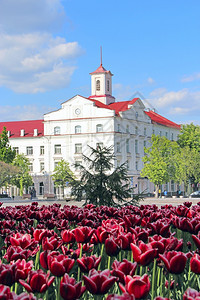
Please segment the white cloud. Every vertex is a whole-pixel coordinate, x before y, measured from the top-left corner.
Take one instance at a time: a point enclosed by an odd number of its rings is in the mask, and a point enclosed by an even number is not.
[[[21,105],[13,106],[8,105],[6,106],[0,106],[0,118],[1,122],[4,121],[33,120],[39,119],[43,119],[43,114],[56,109],[54,108],[56,107],[45,106],[29,105],[19,106]]]
[[[152,84],[156,83],[154,82],[156,81],[152,78],[150,76],[147,80],[147,83]]]
[[[19,93],[36,93],[65,87],[70,83],[70,79],[76,68],[75,59],[82,54],[81,48],[77,42],[67,42],[65,38],[57,36],[54,37],[51,32],[54,27],[63,22],[65,15],[61,0],[0,0],[0,71],[0,86],[8,88]]]
[[[195,74],[188,76],[183,77],[181,81],[184,82],[192,82],[193,81],[200,80],[200,73],[195,73]]]

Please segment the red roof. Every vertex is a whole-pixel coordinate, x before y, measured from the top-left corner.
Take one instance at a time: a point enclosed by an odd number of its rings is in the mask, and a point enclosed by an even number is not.
[[[129,109],[129,107],[128,106],[133,104],[140,98],[133,98],[133,99],[129,101],[115,102],[108,105],[109,109],[112,109],[116,111],[114,112],[118,115],[120,111],[125,111]]]
[[[153,124],[154,123],[155,123],[169,127],[172,127],[177,129],[181,129],[181,125],[179,125],[169,120],[158,114],[153,111],[145,111],[145,112],[151,119]]]
[[[38,135],[36,136],[43,136],[44,134],[44,126],[43,121],[45,120],[30,120],[26,121],[18,121],[4,122],[0,122],[0,132],[2,132],[4,126],[6,127],[7,131],[10,131],[10,138],[13,138],[20,137],[20,130],[24,129],[25,131],[25,135],[22,137],[33,137],[34,135],[34,129],[37,129],[38,131]]]
[[[109,74],[113,75],[111,72],[106,70],[102,65],[102,64],[93,72],[89,74],[102,73],[111,73]]]

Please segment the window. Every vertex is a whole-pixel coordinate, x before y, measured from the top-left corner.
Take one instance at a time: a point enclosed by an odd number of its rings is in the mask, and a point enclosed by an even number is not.
[[[136,119],[138,118],[138,112],[135,113]]]
[[[99,91],[100,91],[100,80],[97,80],[96,83],[96,90]]]
[[[144,141],[144,147],[146,147],[146,141]]]
[[[168,132],[165,133],[166,138],[168,138]]]
[[[159,131],[159,135],[162,136],[162,131]]]
[[[126,142],[126,151],[127,153],[130,152],[129,145],[129,139],[127,139]]]
[[[136,161],[135,166],[135,167],[138,172],[138,161]]]
[[[126,133],[129,133],[129,125],[127,125],[126,128]]]
[[[121,129],[120,124],[117,124],[117,132],[121,132]]]
[[[137,155],[138,151],[138,140],[135,140],[135,152]]]
[[[44,155],[44,146],[40,146],[40,155]]]
[[[82,144],[75,144],[75,153],[82,153]]]
[[[107,81],[107,91],[109,91],[109,87],[110,83],[108,79]]]
[[[55,126],[57,127],[54,127],[54,133],[55,135],[60,134],[61,131],[59,126]]]
[[[29,155],[33,155],[33,147],[32,146],[28,146],[27,148],[26,146],[26,154]]]
[[[79,125],[75,126],[75,134],[81,133],[81,127],[82,126]]]
[[[19,147],[13,147],[13,150],[15,150],[16,154],[19,154]]]
[[[44,171],[44,162],[40,162],[40,172]]]
[[[119,154],[121,151],[120,142],[117,142],[116,147],[117,148],[116,150]]]
[[[45,183],[41,182],[39,184],[39,194],[42,195],[44,194],[44,184]]]
[[[153,128],[152,134],[156,135],[155,134],[155,130]]]
[[[127,170],[130,170],[130,162],[131,161],[127,160]]]
[[[135,134],[138,135],[138,127],[136,125],[135,130]]]
[[[144,136],[146,136],[146,128],[144,128]]]
[[[171,137],[172,142],[174,140],[174,136],[172,132]]]
[[[80,169],[80,165],[82,164],[82,161],[75,161],[75,169],[78,170]]]
[[[101,124],[97,124],[96,127],[96,132],[102,132],[103,130],[103,125]]]
[[[55,146],[54,144],[54,154],[61,154],[61,145],[60,144],[56,144]]]
[[[101,150],[103,147],[103,143],[96,143],[96,149],[100,148]]]
[[[32,172],[33,172],[33,163],[31,161],[28,166],[29,167],[29,171]]]

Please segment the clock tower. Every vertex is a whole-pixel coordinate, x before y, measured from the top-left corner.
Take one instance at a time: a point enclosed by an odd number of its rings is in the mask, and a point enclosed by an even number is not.
[[[94,72],[90,73],[91,77],[91,96],[88,98],[97,100],[107,105],[108,105],[111,103],[115,102],[115,98],[112,95],[112,78],[113,74],[109,71],[106,70],[102,65],[102,60],[101,63],[99,67]]]

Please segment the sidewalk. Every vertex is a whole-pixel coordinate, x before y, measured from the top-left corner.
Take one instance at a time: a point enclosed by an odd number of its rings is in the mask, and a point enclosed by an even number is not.
[[[39,206],[44,205],[52,205],[53,203],[57,203],[61,204],[61,206],[67,205],[71,206],[74,205],[80,207],[84,204],[84,200],[79,202],[73,200],[71,201],[52,199],[53,200],[50,199],[46,200],[34,198],[33,199],[32,201],[27,199],[23,200],[16,197],[14,201],[10,198],[1,198],[0,200],[3,204],[3,206],[27,205],[29,205],[33,202],[38,202]],[[156,198],[148,197],[141,201],[140,200],[140,205],[149,205],[156,204],[159,208],[164,205],[169,204],[176,206],[188,201],[193,203],[192,204],[194,205],[200,202],[200,198]]]

